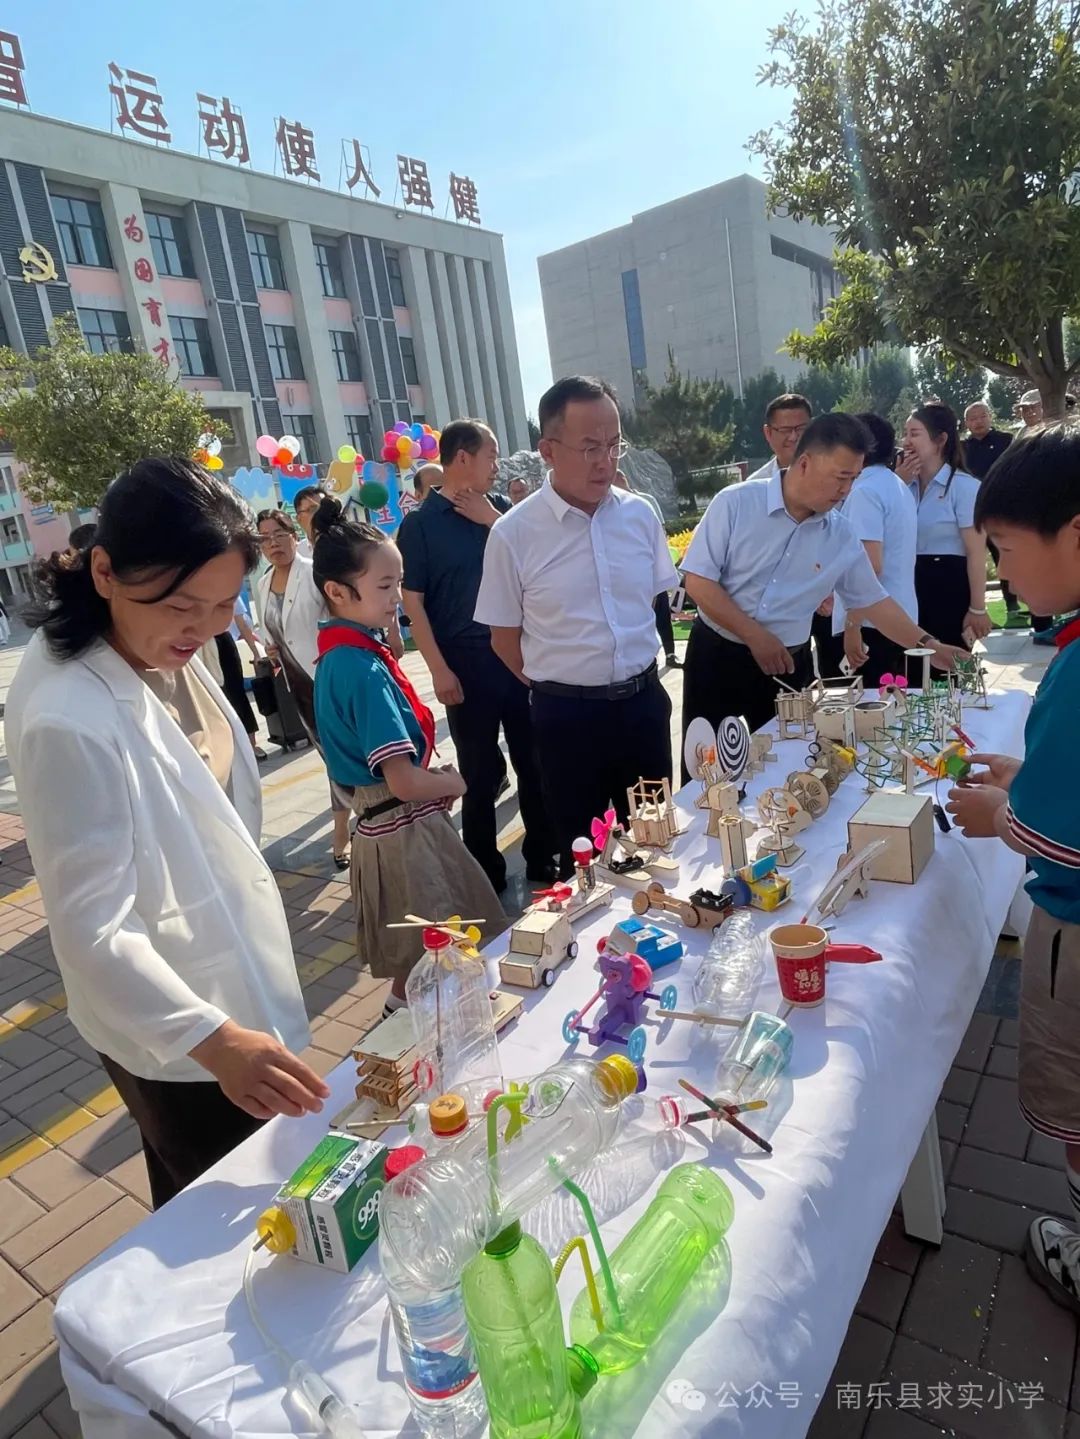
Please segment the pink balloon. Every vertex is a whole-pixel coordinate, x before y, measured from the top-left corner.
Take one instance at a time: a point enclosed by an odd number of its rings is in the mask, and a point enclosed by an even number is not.
[[[266,458],[273,458],[276,454],[279,447],[278,442],[274,437],[264,434],[257,438],[255,446],[257,453]]]
[[[383,461],[388,463],[397,462],[400,457],[397,448],[393,446],[384,446],[382,453],[382,457]]]
[[[393,430],[389,430],[384,433],[383,446],[388,447],[395,446],[399,437],[399,433]]]
[[[408,453],[413,460],[420,458],[422,453],[421,446],[417,441],[413,441],[410,445]]]

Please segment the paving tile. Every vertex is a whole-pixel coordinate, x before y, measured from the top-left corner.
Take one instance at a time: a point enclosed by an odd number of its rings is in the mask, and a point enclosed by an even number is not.
[[[897,1386],[901,1381],[918,1385],[924,1403],[915,1416],[946,1427],[947,1432],[973,1439],[1063,1439],[1066,1410],[1046,1400],[1032,1402],[1028,1408],[1015,1383],[906,1337],[898,1336],[889,1361],[888,1376]],[[978,1397],[980,1404],[960,1402]]]
[[[338,992],[317,981],[303,985],[303,995],[306,1008],[309,1018],[322,1017],[331,1018],[336,1017],[330,1013],[330,1008],[341,998]]]
[[[1008,1202],[999,1198],[950,1185],[946,1189],[947,1206],[944,1222],[945,1229],[979,1244],[1017,1255],[1023,1251],[1027,1232],[1033,1219],[1043,1211]]]
[[[374,980],[370,975],[359,975],[351,963],[345,963],[335,967],[322,976],[320,983],[340,993],[349,993],[354,1000],[371,991],[372,986],[381,985],[386,982]]]
[[[43,1206],[26,1194],[11,1179],[0,1179],[0,1243],[26,1225],[31,1224],[46,1212]]]
[[[320,1078],[324,1077],[337,1067],[342,1062],[342,1057],[321,1049],[313,1045],[307,1047],[301,1052],[300,1056]]]
[[[145,1209],[129,1196],[124,1194],[115,1203],[29,1264],[24,1272],[44,1292],[53,1293],[73,1275],[147,1216]]]
[[[124,1160],[120,1164],[109,1170],[106,1176],[112,1183],[122,1188],[148,1208],[153,1207],[145,1159],[141,1151]]]
[[[350,1052],[358,1036],[357,1027],[348,1019],[352,1012],[351,1008],[341,1020],[328,1020],[318,1028],[317,1046],[342,1058]]]
[[[47,1423],[60,1439],[82,1439],[82,1431],[76,1414],[65,1389],[47,1405],[43,1412]]]
[[[47,1038],[56,1044],[65,1045],[68,1039],[77,1037],[77,1032],[68,1017],[66,1011],[59,1011],[40,1022],[35,1028],[35,1033],[40,1037]]]
[[[985,1068],[991,1047],[995,1038],[999,1021],[996,1016],[980,1013],[974,1014],[958,1050],[954,1063],[959,1067],[981,1073]]]
[[[95,1123],[97,1116],[77,1104],[62,1092],[51,1096],[24,1110],[20,1116],[21,1121],[55,1145],[69,1140]]]
[[[862,1439],[930,1439],[934,1435],[941,1435],[948,1432],[936,1426],[925,1422],[908,1409],[885,1408],[872,1412]]]
[[[864,1392],[867,1385],[879,1381],[894,1337],[890,1330],[856,1314],[851,1322],[831,1377],[825,1387],[820,1405],[808,1432],[808,1439],[858,1439],[866,1422],[866,1411],[839,1408],[839,1386],[858,1385]]]
[[[104,1176],[121,1163],[142,1153],[141,1137],[137,1127],[133,1124],[128,1128],[121,1129],[111,1138],[98,1143],[84,1159],[85,1166],[96,1174]]]
[[[16,1071],[0,1080],[0,1107],[6,1107],[10,1098],[71,1064],[75,1057],[69,1049],[57,1047],[45,1041],[46,1053],[38,1059],[31,1062],[16,1061]],[[17,1031],[17,1037],[21,1039],[35,1038]],[[0,1058],[4,1058],[4,1045],[0,1042]]]
[[[0,1249],[11,1264],[22,1269],[54,1245],[65,1239],[116,1201],[124,1193],[102,1178],[97,1178],[89,1185],[83,1188],[39,1219],[1,1243]]]
[[[56,1053],[55,1047],[48,1041],[28,1031],[16,1029],[6,1033],[0,1040],[0,1057],[21,1069]]]
[[[94,1174],[61,1149],[55,1149],[33,1160],[17,1171],[16,1184],[47,1208],[53,1208],[94,1180]]]
[[[41,1297],[15,1268],[0,1258],[0,1330],[30,1308]]]
[[[956,1143],[945,1139],[939,1139],[942,1162],[942,1171],[944,1180],[948,1182],[959,1147]]]
[[[900,1270],[909,1275],[914,1274],[919,1261],[926,1250],[927,1246],[920,1242],[911,1238],[905,1233],[900,1216],[891,1216],[879,1241],[875,1255],[875,1262]]]
[[[134,1127],[134,1122],[124,1110],[96,1118],[77,1133],[62,1142],[61,1147],[68,1153],[81,1162],[85,1163],[95,1147],[103,1144],[125,1130]]]
[[[1041,1383],[1048,1398],[1068,1404],[1077,1334],[1077,1319],[1072,1313],[1056,1303],[1028,1274],[1023,1260],[1007,1254],[1003,1259],[987,1338],[982,1357],[983,1364],[992,1371],[1019,1382]]]
[[[51,1097],[58,1097],[58,1107],[63,1104],[63,1091],[70,1085],[75,1084],[93,1071],[91,1066],[82,1060],[71,1058],[70,1062],[27,1087],[7,1097],[3,1102],[3,1107],[13,1115],[23,1117],[26,1111],[34,1108]]]
[[[76,1082],[64,1086],[65,1092],[68,1096],[98,1117],[102,1117],[111,1113],[122,1106],[123,1102],[118,1092],[110,1081],[105,1071],[101,1067],[91,1070]]]
[[[1027,1164],[1014,1158],[996,1154],[964,1144],[960,1148],[950,1175],[951,1185],[970,1189],[1034,1209],[1041,1213],[1048,1212],[1068,1218],[1071,1214],[1064,1174],[1039,1165]]]
[[[1014,1048],[1018,1047],[1018,1020],[1009,1018],[1001,1020],[996,1040],[997,1044]]]
[[[939,1137],[958,1144],[962,1138],[969,1111],[963,1106],[940,1098],[936,1106],[936,1112]]]
[[[55,1432],[49,1427],[42,1414],[37,1414],[15,1432],[13,1439],[57,1439]]]
[[[6,1439],[64,1390],[57,1350],[53,1347],[36,1356],[0,1385],[0,1439]]]
[[[938,1252],[928,1252],[919,1266],[899,1329],[901,1333],[974,1362],[978,1360],[989,1316],[989,1307],[1001,1257],[996,1251],[947,1233]]]
[[[5,1380],[54,1343],[53,1324],[53,1305],[48,1300],[41,1299],[4,1328],[0,1336],[0,1382]]]
[[[1032,1131],[1018,1108],[1016,1080],[987,1076],[981,1080],[964,1135],[964,1144],[1020,1159],[1024,1156]]]
[[[1015,1047],[996,1042],[992,1047],[986,1070],[988,1075],[1014,1080],[1017,1078],[1018,1066],[1018,1053]]]
[[[960,1068],[954,1065],[947,1077],[941,1092],[941,1099],[970,1108],[974,1099],[979,1081],[979,1075],[973,1071]]]
[[[856,1307],[856,1313],[894,1330],[899,1321],[912,1284],[912,1276],[879,1263],[872,1263]]]
[[[1060,1141],[1033,1130],[1030,1134],[1029,1142],[1025,1157],[1030,1162],[1060,1170],[1064,1170],[1065,1162],[1064,1144]]]

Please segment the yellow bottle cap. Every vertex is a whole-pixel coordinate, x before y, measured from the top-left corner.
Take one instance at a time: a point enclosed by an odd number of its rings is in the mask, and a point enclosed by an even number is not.
[[[284,1210],[277,1206],[270,1206],[258,1219],[256,1228],[261,1241],[271,1252],[279,1254],[290,1252],[295,1245],[296,1237],[294,1225]]]
[[[639,1076],[637,1068],[626,1055],[616,1054],[599,1061],[597,1068],[601,1077],[601,1082],[610,1091],[612,1099],[619,1103],[637,1091]]]
[[[428,1116],[431,1129],[434,1134],[441,1137],[448,1137],[464,1131],[468,1122],[468,1115],[465,1100],[459,1095],[452,1093],[439,1096],[429,1105]]]

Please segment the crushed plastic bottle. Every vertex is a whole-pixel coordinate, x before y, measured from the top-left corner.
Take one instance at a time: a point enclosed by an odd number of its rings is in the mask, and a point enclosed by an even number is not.
[[[743,1017],[751,1008],[765,971],[765,937],[754,932],[754,922],[750,910],[737,910],[715,931],[706,956],[693,976],[692,987],[695,1010],[711,1017]]]

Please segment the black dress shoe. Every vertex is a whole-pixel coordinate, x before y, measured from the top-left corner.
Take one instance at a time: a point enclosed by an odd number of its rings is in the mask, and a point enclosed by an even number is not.
[[[676,654],[670,654],[665,657],[666,664],[668,668],[679,669],[683,668],[683,662],[677,658]]]
[[[558,867],[552,862],[545,865],[527,866],[526,871],[526,879],[531,883],[537,883],[550,885],[554,883],[558,877]]]

